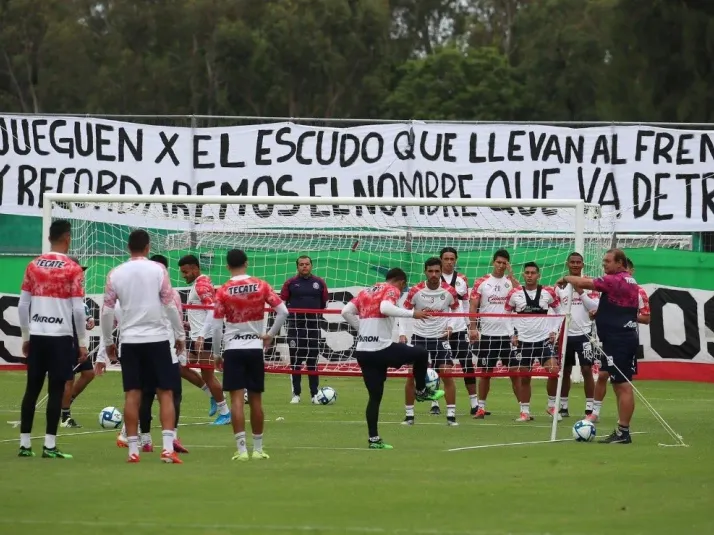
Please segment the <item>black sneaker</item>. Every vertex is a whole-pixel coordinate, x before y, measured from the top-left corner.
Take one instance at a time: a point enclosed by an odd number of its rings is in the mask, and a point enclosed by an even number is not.
[[[447,426],[457,426],[459,425],[457,421],[456,422],[456,417],[447,417]]]
[[[78,424],[71,416],[61,422],[60,426],[64,428],[81,428],[83,427],[79,424]]]
[[[569,410],[566,408],[561,408],[559,412],[560,416],[564,418],[568,418],[570,417]]]
[[[403,422],[402,421],[402,425],[406,425],[410,426],[414,425],[415,418],[413,417],[415,416],[406,416]]]
[[[24,446],[20,446],[18,454],[18,457],[34,457],[35,455],[31,448],[25,448]]]
[[[437,405],[433,405],[430,409],[430,414],[433,415],[439,415],[441,414],[440,407]]]
[[[470,415],[473,416],[478,412],[478,406],[476,407],[472,407],[470,410]]]
[[[598,441],[599,443],[608,444],[628,444],[632,443],[631,436],[629,432],[623,432],[617,429],[609,435],[603,438]]]

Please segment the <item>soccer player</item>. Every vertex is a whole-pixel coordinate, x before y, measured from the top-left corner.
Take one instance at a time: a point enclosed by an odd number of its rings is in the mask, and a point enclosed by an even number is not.
[[[297,269],[297,275],[286,280],[281,289],[280,296],[287,306],[293,308],[320,310],[326,308],[328,297],[328,287],[323,279],[312,274],[312,259],[306,255],[298,257],[296,261]],[[319,316],[315,314],[296,313],[289,319],[287,332],[291,366],[293,370],[299,371],[302,361],[306,362],[307,371],[316,372],[319,353],[319,345],[320,335]],[[301,391],[301,374],[295,373],[291,375],[292,387],[292,395],[291,404],[296,404],[300,402]],[[319,388],[319,375],[311,374],[308,378],[311,399],[312,403],[317,404],[316,396]]]
[[[636,354],[639,343],[637,327],[638,307],[638,286],[635,280],[627,271],[626,255],[619,249],[611,249],[604,254],[603,261],[604,275],[594,279],[588,279],[583,277],[565,276],[557,284],[562,287],[569,283],[585,290],[594,290],[601,293],[595,323],[605,357],[600,373],[604,380],[609,378],[617,399],[618,413],[618,426],[611,434],[600,441],[604,443],[621,444],[631,444],[630,423],[635,407],[635,401],[631,382],[636,364]],[[596,388],[596,402],[598,397]]]
[[[507,296],[513,288],[520,287],[520,283],[514,278],[510,262],[510,254],[504,249],[498,249],[492,257],[492,273],[484,276],[475,281],[470,298],[470,313],[497,314],[504,314]],[[488,373],[494,370],[499,360],[503,363],[508,363],[511,351],[511,336],[506,321],[502,318],[480,318],[480,331],[476,318],[471,317],[469,321],[469,337],[472,342],[478,342],[476,352],[482,368]],[[478,384],[478,411],[473,415],[473,419],[482,419],[491,413],[486,411],[486,402],[490,387],[490,376],[483,376]],[[511,377],[513,392],[517,397],[517,387],[520,377]]]
[[[460,300],[454,289],[441,278],[441,268],[442,262],[438,257],[428,258],[424,265],[426,280],[411,288],[403,305],[406,310],[440,312],[457,311],[460,307]],[[450,318],[446,316],[431,316],[424,319],[414,321],[413,332],[411,341],[414,346],[425,348],[431,360],[432,367],[440,373],[450,373],[453,368],[453,357],[450,339],[453,329],[454,320],[459,318]],[[442,377],[447,405],[447,425],[456,426],[456,393],[454,377]],[[413,377],[408,377],[405,387],[405,404],[406,416],[403,424],[414,425],[415,382]],[[400,343],[407,343],[405,319],[399,319]]]
[[[245,389],[249,399],[251,428],[253,435],[253,448],[252,459],[269,459],[268,455],[263,449],[264,414],[262,407],[262,394],[265,382],[264,349],[268,347],[284,323],[288,315],[287,307],[266,281],[247,275],[248,261],[247,255],[241,250],[234,249],[227,253],[227,267],[232,277],[218,290],[212,322],[213,353],[216,358],[220,358],[221,338],[226,338],[223,356],[223,390],[229,392],[231,400],[231,416],[237,447],[233,460],[244,461],[249,459],[246,442],[244,406]],[[264,331],[265,304],[272,307],[276,313],[275,321],[266,335]]]
[[[384,443],[378,432],[379,410],[383,394],[388,368],[399,368],[405,365],[412,365],[415,384],[417,401],[436,400],[444,396],[444,390],[426,391],[426,375],[428,367],[428,354],[425,348],[392,343],[392,338],[394,318],[411,318],[421,320],[431,316],[431,312],[424,310],[406,310],[396,305],[407,283],[406,273],[401,268],[392,268],[386,273],[386,282],[376,284],[370,288],[363,290],[342,309],[342,316],[351,326],[358,330],[357,343],[354,356],[360,366],[369,397],[366,410],[366,417],[369,435],[368,448],[373,449],[394,449],[391,445]]]
[[[555,340],[557,327],[553,319],[546,317],[551,309],[558,314],[560,303],[553,288],[543,286],[538,283],[540,276],[539,266],[534,262],[526,262],[524,266],[523,276],[524,286],[511,289],[506,299],[505,308],[506,313],[512,312],[517,315],[522,315],[522,319],[507,320],[508,329],[512,334],[512,347],[517,348],[510,356],[509,369],[514,372],[530,371],[535,360],[539,360],[548,373],[552,374],[558,372],[558,362],[554,355],[553,344]],[[520,414],[516,421],[525,422],[534,420],[530,413],[531,385],[531,376],[521,376],[515,385],[515,392],[520,404]],[[542,316],[536,319],[531,316]]]
[[[182,322],[174,301],[174,295],[166,268],[160,264],[148,260],[150,242],[148,233],[142,229],[136,229],[129,234],[128,247],[131,258],[110,272],[107,279],[101,318],[101,324],[107,355],[111,359],[116,355],[116,347],[113,340],[114,308],[117,301],[121,301],[122,313],[120,334],[122,379],[125,396],[124,418],[128,437],[129,455],[128,462],[139,463],[138,424],[140,403],[143,391],[156,392],[159,400],[163,442],[161,461],[167,463],[182,464],[173,447],[175,419],[174,391],[179,381],[179,371],[171,351],[165,316],[169,319],[174,331],[176,353],[180,355],[185,349],[185,335]]]
[[[592,325],[591,312],[596,311],[599,298],[598,293],[573,287],[569,284],[563,288],[555,287],[556,293],[560,301],[562,309],[566,311],[572,288],[572,296],[571,315],[563,364],[563,377],[559,412],[560,418],[569,416],[568,398],[571,386],[571,375],[577,353],[584,382],[584,388],[586,401],[585,416],[590,415],[593,411],[595,382],[592,374],[593,356],[591,340]],[[555,401],[557,396],[558,377],[548,377],[547,382],[547,390],[548,398],[547,413],[553,417],[556,413]],[[584,265],[583,256],[577,252],[572,252],[568,257],[566,263],[569,275],[581,277]]]
[[[23,340],[22,351],[27,360],[27,383],[21,407],[20,457],[33,457],[34,453],[31,448],[31,434],[37,400],[43,387],[46,375],[48,380],[48,398],[46,410],[46,431],[42,457],[68,459],[73,457],[57,449],[56,440],[65,385],[74,375],[73,368],[78,360],[83,363],[87,358],[87,349],[85,345],[75,346],[73,323],[79,340],[84,343],[86,335],[83,280],[84,276],[81,267],[66,256],[71,242],[71,223],[65,220],[55,220],[49,230],[50,252],[41,255],[30,262],[25,271],[18,308],[19,321]]]
[[[79,428],[83,427],[71,416],[71,405],[75,400],[94,379],[95,377],[92,360],[88,358],[82,362],[77,362],[73,369],[75,375],[79,372],[79,378],[72,377],[66,384],[62,401],[61,420],[60,426],[66,428]],[[90,311],[85,303],[86,332],[94,329],[95,323]],[[74,335],[75,346],[79,358],[79,349],[80,343],[75,330]],[[75,257],[69,258],[80,266],[79,260]],[[86,271],[87,267],[82,267],[82,271]],[[82,345],[87,347],[86,340]]]
[[[206,310],[188,309],[187,314],[189,325],[189,335],[188,350],[193,359],[202,364],[200,373],[205,385],[204,391],[210,398],[209,416],[214,416],[218,411],[219,415],[212,424],[217,425],[226,425],[230,423],[230,413],[219,381],[215,376],[215,369],[205,367],[206,363],[211,363],[211,341],[210,336],[213,314],[213,310]],[[178,263],[182,276],[187,283],[192,285],[187,300],[187,304],[210,306],[214,305],[215,291],[210,276],[201,273],[199,260],[193,255],[186,255],[180,259]]]
[[[469,285],[467,277],[455,270],[458,253],[454,247],[444,247],[439,254],[442,261],[442,279],[455,290],[459,298],[464,313],[469,313]],[[469,374],[474,373],[473,355],[471,351],[468,333],[468,322],[466,318],[453,318],[453,328],[449,341],[453,355],[459,362],[464,373]],[[475,377],[464,377],[464,383],[469,396],[471,416],[475,415],[478,409],[477,381]],[[440,414],[438,402],[432,402],[431,414]]]

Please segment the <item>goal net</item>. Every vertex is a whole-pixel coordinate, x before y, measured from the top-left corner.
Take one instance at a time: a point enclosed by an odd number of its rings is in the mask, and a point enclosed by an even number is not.
[[[406,271],[410,288],[424,280],[424,261],[439,254],[447,246],[457,251],[456,271],[466,277],[470,293],[476,280],[494,271],[493,254],[500,249],[508,251],[514,277],[523,282],[523,264],[534,261],[540,269],[540,284],[551,285],[566,272],[566,259],[573,250],[583,254],[585,274],[599,275],[602,255],[613,243],[614,218],[603,218],[598,206],[576,201],[487,199],[331,199],[288,197],[253,198],[249,197],[130,196],[47,194],[44,219],[46,228],[54,219],[69,219],[73,226],[72,252],[86,267],[86,290],[91,311],[98,321],[102,294],[108,272],[127,258],[127,237],[134,228],[145,228],[151,236],[151,253],[168,256],[172,282],[185,298],[189,286],[181,279],[177,260],[190,253],[199,259],[202,272],[210,276],[216,287],[228,280],[224,257],[229,249],[240,248],[248,253],[250,274],[265,280],[279,293],[285,281],[297,275],[296,260],[303,255],[311,257],[313,275],[323,278],[329,288],[326,310],[291,310],[291,317],[266,355],[266,368],[269,372],[350,375],[359,371],[353,356],[357,332],[342,319],[340,309],[363,289],[383,280],[388,268],[399,267]],[[557,358],[568,310],[563,310],[551,320]],[[478,358],[474,358],[475,374],[509,374],[508,365],[499,359],[494,368],[484,369]],[[512,320],[501,313],[489,318],[487,313],[475,315],[480,328],[486,323],[503,327]],[[318,355],[317,369],[307,369],[294,361],[307,355]],[[527,374],[551,375],[539,356]],[[209,355],[193,357],[191,366],[208,367],[215,365]],[[467,298],[452,313],[465,322],[469,320]],[[90,349],[97,348],[100,326],[91,331]],[[292,326],[309,325],[295,338]],[[458,363],[452,373],[463,376],[465,369]],[[412,325],[401,326],[410,342]],[[394,341],[399,341],[400,330],[395,321]],[[266,325],[272,322],[272,314],[266,309]],[[208,308],[201,305],[185,305],[189,308]],[[403,370],[393,370],[391,374],[409,373]]]

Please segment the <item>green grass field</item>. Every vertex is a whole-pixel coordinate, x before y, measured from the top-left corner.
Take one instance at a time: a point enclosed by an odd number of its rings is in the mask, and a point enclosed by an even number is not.
[[[267,383],[265,448],[271,455],[270,461],[231,462],[235,444],[230,428],[208,426],[206,395],[188,384],[185,388],[181,440],[190,450],[182,466],[160,464],[157,453],[143,455],[140,465],[126,465],[126,450],[115,447],[114,432],[100,430],[96,416],[103,406],[123,404],[118,373],[96,379],[73,407],[73,415],[85,428],[62,433],[58,445],[76,457],[71,461],[16,457],[19,431],[5,422],[19,419],[19,405],[25,384],[23,373],[0,373],[0,533],[14,535],[98,533],[105,535],[170,534],[174,535],[265,534],[442,534],[446,535],[563,534],[714,534],[714,435],[710,429],[714,392],[711,385],[652,382],[637,383],[649,400],[685,439],[690,448],[660,448],[659,442],[673,443],[640,402],[635,416],[633,445],[582,444],[570,441],[502,446],[506,443],[548,440],[550,420],[544,415],[544,382],[535,381],[533,403],[536,421],[526,425],[513,422],[517,409],[508,382],[497,380],[488,404],[494,415],[481,422],[469,419],[462,384],[459,389],[460,427],[446,428],[444,417],[428,416],[428,404],[418,405],[416,427],[398,425],[403,417],[402,380],[389,380],[383,405],[381,435],[396,447],[393,451],[372,451],[365,449],[364,388],[358,378],[324,379],[338,391],[338,401],[334,406],[289,405],[289,378],[272,375]],[[615,423],[613,394],[609,392],[598,434],[609,432]],[[45,417],[38,414],[33,435],[35,451],[41,451]],[[570,413],[583,407],[582,386],[575,384]],[[574,418],[561,422],[559,438],[568,439]],[[160,431],[156,429],[153,440],[160,442]]]

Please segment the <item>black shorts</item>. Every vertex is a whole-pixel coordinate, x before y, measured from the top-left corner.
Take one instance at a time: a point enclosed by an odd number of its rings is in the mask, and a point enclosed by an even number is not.
[[[518,348],[510,355],[508,367],[519,367],[531,369],[535,360],[538,360],[542,365],[548,360],[554,357],[554,349],[552,344],[548,338],[537,342],[519,342]]]
[[[391,345],[383,349],[376,351],[354,351],[354,357],[360,366],[365,382],[369,380],[372,384],[380,381],[384,382],[387,378],[387,372],[389,368],[399,369],[403,366],[410,365],[421,359],[428,361],[428,353],[423,347],[397,343],[392,343]]]
[[[212,338],[208,338],[203,340],[203,344],[202,351],[204,352],[208,351],[212,351]],[[187,342],[187,351],[190,353],[196,353],[195,347],[196,341],[188,339]]]
[[[289,352],[291,359],[299,361],[309,358],[317,358],[319,354],[320,331],[317,322],[294,322],[288,327],[287,334]]]
[[[601,339],[602,350],[604,354],[601,358],[601,371],[607,372],[610,376],[611,383],[623,383],[632,380],[637,370],[637,352],[639,344],[639,338],[636,332],[631,335],[609,336]]]
[[[512,350],[511,336],[492,336],[482,335],[476,345],[477,366],[487,371],[491,371],[496,368],[497,362],[500,360],[504,366],[508,366]]]
[[[250,392],[260,393],[264,392],[265,380],[264,354],[262,349],[232,349],[224,351],[223,358],[223,390],[228,392],[246,389]]]
[[[591,341],[589,336],[585,335],[578,336],[570,336],[567,338],[567,342],[564,360],[564,366],[575,366],[576,361],[575,354],[577,353],[579,360],[581,366],[592,366],[593,362],[593,354]]]
[[[446,366],[453,366],[453,355],[451,346],[449,340],[445,338],[438,339],[436,338],[427,338],[416,335],[412,335],[411,341],[412,345],[426,349],[428,353],[432,368],[437,369]]]
[[[29,353],[27,359],[27,371],[28,379],[33,378],[38,381],[41,376],[43,382],[46,375],[51,382],[65,382],[74,378],[73,368],[77,363],[78,354],[72,336],[53,336],[31,335]]]
[[[467,331],[460,331],[458,332],[453,332],[449,338],[449,341],[453,358],[457,360],[465,373],[471,373],[474,371],[473,354],[471,350],[471,346]]]
[[[123,385],[125,392],[133,390],[153,391],[157,389],[166,390],[175,390],[180,380],[180,370],[173,360],[169,340],[156,342],[140,343],[122,343],[120,347],[120,357]]]

